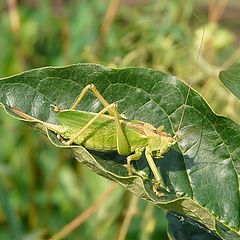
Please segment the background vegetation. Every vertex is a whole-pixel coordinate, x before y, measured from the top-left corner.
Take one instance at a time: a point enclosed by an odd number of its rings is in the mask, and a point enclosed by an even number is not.
[[[71,1],[57,0],[51,1],[41,0],[2,0],[0,4],[0,77],[11,75],[25,70],[48,65],[59,66],[81,62],[92,62],[114,67],[141,66],[154,68],[171,73],[186,81],[203,95],[216,112],[227,115],[238,121],[240,112],[237,101],[220,84],[218,77],[219,70],[226,68],[238,61],[240,56],[239,41],[239,19],[240,2],[224,0],[218,1],[181,1],[133,0],[93,0]],[[96,175],[80,165],[72,157],[70,152],[66,152],[51,146],[43,136],[35,132],[26,125],[15,120],[0,111],[0,239],[47,238],[61,230],[66,224],[79,215],[86,218],[78,228],[68,235],[68,239],[126,239],[148,239],[168,239],[166,232],[167,224],[164,212],[134,197],[120,187],[113,187],[111,183]],[[90,206],[95,210],[94,217],[85,217]],[[101,205],[92,205],[100,196],[105,197]],[[202,38],[203,42],[198,61],[196,61]],[[112,191],[106,193],[107,188]]]

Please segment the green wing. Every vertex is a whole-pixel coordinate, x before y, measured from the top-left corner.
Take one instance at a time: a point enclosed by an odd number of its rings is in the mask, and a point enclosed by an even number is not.
[[[74,141],[77,144],[83,145],[87,148],[97,150],[117,150],[116,137],[116,130],[114,120],[111,116],[103,115],[87,129],[83,133],[81,136]],[[68,139],[69,139],[76,135],[96,114],[95,113],[73,110],[68,110],[57,113],[57,117],[58,121],[66,128],[66,132],[62,135]]]
[[[90,149],[102,151],[117,150],[116,132],[116,128],[114,118],[111,116],[104,114],[97,119],[89,128],[85,130],[81,136],[74,141],[77,144],[82,145]],[[78,131],[86,125],[96,114],[96,113],[74,110],[65,110],[57,113],[57,119],[66,129],[65,133],[62,134],[65,138],[69,139],[76,135]],[[132,150],[133,148],[145,145],[147,140],[145,136],[141,135],[138,131],[128,127],[124,123],[124,121],[120,121],[122,124],[123,129]]]

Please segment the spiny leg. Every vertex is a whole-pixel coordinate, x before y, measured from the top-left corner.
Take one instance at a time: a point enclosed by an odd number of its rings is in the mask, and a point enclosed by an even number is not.
[[[131,162],[131,161],[135,160],[139,160],[142,154],[142,152],[143,150],[138,149],[134,151],[136,152],[134,153],[133,154],[128,156],[127,158],[127,162],[128,174],[131,175],[132,175]]]
[[[153,159],[151,153],[148,148],[146,148],[145,153],[146,158],[148,162],[148,164],[156,180],[154,184],[153,185],[153,190],[155,194],[159,196],[159,197],[164,196],[164,193],[160,192],[157,190],[160,185],[162,181],[162,180],[159,170],[157,168],[156,164],[155,164]]]

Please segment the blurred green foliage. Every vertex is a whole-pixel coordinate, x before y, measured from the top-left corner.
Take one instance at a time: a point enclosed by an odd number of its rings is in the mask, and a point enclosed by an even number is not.
[[[106,0],[102,1],[92,0],[73,1],[55,0],[51,1],[43,0],[2,0],[0,4],[0,77],[8,76],[32,68],[50,65],[58,66],[81,62],[93,62],[116,67],[139,66],[155,68],[169,72],[186,81],[199,91],[216,111],[238,120],[240,112],[237,102],[220,84],[217,79],[219,70],[236,62],[240,56],[240,51],[237,47],[240,23],[236,20],[239,15],[240,4],[235,1],[226,1],[227,5],[214,4],[210,1],[183,1],[125,0]],[[0,202],[0,239],[47,238],[59,231],[71,220],[90,206],[111,184],[80,165],[71,157],[71,153],[60,150],[49,145],[43,136],[32,131],[28,126],[13,119],[0,110]],[[65,239],[117,239],[133,198],[130,194],[119,187],[97,211],[94,216],[90,218]],[[165,213],[138,199],[134,206],[136,210],[128,227],[127,239],[167,239]],[[196,62],[200,46],[200,55]]]

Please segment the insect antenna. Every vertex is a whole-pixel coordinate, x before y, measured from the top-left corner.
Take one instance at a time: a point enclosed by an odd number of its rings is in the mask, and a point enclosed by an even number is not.
[[[181,114],[180,120],[175,136],[176,140],[178,138],[177,135],[182,125],[183,121],[183,120],[185,113],[186,108],[190,93],[191,89],[191,84],[192,86],[193,80],[189,85],[187,93],[185,100],[183,104],[183,110]],[[205,36],[205,26],[203,26],[202,31],[202,35],[199,48],[198,51],[195,63],[192,69],[192,73],[191,76],[193,76],[196,71],[198,62],[199,60],[202,48]]]

